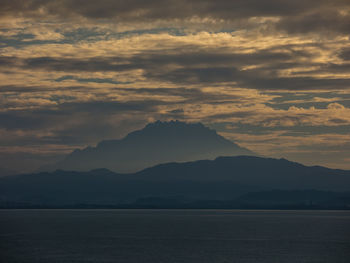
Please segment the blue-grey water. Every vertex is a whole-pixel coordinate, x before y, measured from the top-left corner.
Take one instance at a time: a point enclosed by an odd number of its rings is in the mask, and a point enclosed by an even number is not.
[[[54,262],[91,262],[95,263],[112,262],[141,262],[145,263],[168,262],[242,262],[246,263],[257,262],[266,263],[289,262],[327,263],[350,262],[350,211],[276,211],[204,210],[0,210],[0,263],[21,262],[49,263]]]

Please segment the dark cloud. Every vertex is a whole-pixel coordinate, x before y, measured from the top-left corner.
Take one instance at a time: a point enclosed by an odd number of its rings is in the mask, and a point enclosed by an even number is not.
[[[141,95],[146,94],[144,95],[159,96],[165,96],[169,98],[174,97],[182,98],[181,103],[188,104],[196,103],[203,104],[220,104],[236,102],[241,102],[242,96],[223,94],[218,93],[214,92],[205,92],[198,88],[183,88],[139,88],[135,89],[129,88],[116,88],[116,91],[126,91],[131,97],[135,94]],[[166,104],[169,105],[175,104],[167,102]]]
[[[79,102],[63,103],[59,105],[58,111],[61,113],[66,113],[68,114],[80,112],[94,113],[113,114],[125,111],[132,112],[151,112],[156,110],[158,105],[164,105],[164,101],[150,100],[145,100],[141,101],[129,101],[125,102],[111,101],[100,101],[84,102]]]
[[[177,109],[173,110],[167,112],[173,115],[183,115],[184,114],[184,110],[182,109]]]
[[[207,122],[210,124],[218,120],[219,119],[225,119],[234,117],[239,118],[248,118],[252,116],[256,115],[256,112],[252,110],[242,110],[240,111],[235,111],[230,113],[218,114],[213,114],[205,118],[205,122]]]
[[[99,71],[123,71],[135,69],[143,69],[151,75],[156,68],[159,73],[168,66],[172,64],[176,64],[185,67],[191,67],[200,66],[203,68],[213,65],[222,65],[237,66],[250,65],[269,62],[270,63],[287,60],[294,58],[294,54],[285,52],[261,51],[251,54],[229,53],[223,53],[215,51],[195,51],[185,52],[189,48],[185,48],[172,50],[164,50],[161,54],[152,52],[136,55],[132,57],[95,57],[87,59],[62,58],[44,57],[32,58],[21,60],[14,58],[7,57],[5,65],[12,65],[21,64],[23,68],[37,69],[35,68],[58,71],[86,71],[90,72]]]
[[[75,80],[82,83],[100,83],[117,84],[115,85],[122,84],[130,84],[133,82],[128,82],[116,81],[109,78],[79,78],[71,75],[68,75],[55,79],[56,82],[61,82],[67,80]]]
[[[340,13],[342,10],[341,8],[337,9],[338,8],[331,9],[326,8],[318,10],[316,9],[309,13],[302,13],[298,15],[285,17],[277,24],[277,28],[284,30],[290,33],[303,33],[324,32],[328,32],[334,34],[339,33],[348,34],[350,31],[350,15],[348,14],[344,15]],[[350,6],[350,2],[348,2],[348,7]]]
[[[350,89],[350,79],[346,78],[325,78],[301,77],[282,77],[256,76],[252,70],[249,75],[248,73],[243,79],[241,83],[246,86],[252,88],[263,90],[273,90],[277,89],[294,91],[311,90],[323,89],[326,90],[331,90]]]
[[[288,90],[319,89],[346,89],[350,87],[350,80],[346,78],[321,78],[292,76],[288,77],[280,77],[277,71],[294,67],[319,66],[320,70],[330,72],[345,71],[349,70],[349,65],[323,64],[312,64],[304,61],[311,58],[315,55],[305,52],[294,52],[293,49],[287,48],[283,51],[263,50],[248,54],[217,51],[195,51],[184,49],[165,50],[162,54],[150,52],[137,54],[131,57],[97,57],[85,59],[43,57],[22,59],[11,57],[4,58],[3,67],[15,66],[28,69],[37,69],[51,71],[76,72],[97,72],[106,71],[121,72],[136,69],[142,69],[146,78],[182,84],[225,83],[229,82],[236,83],[241,87],[265,90],[281,89]],[[111,79],[78,78],[70,75],[55,80],[62,81],[66,79],[73,79],[79,82],[87,82],[125,84]],[[250,69],[243,68],[252,65],[257,67]],[[172,65],[178,65],[175,69]]]
[[[344,49],[340,52],[339,57],[344,60],[346,61],[350,61],[350,48],[345,48],[347,49]]]
[[[43,87],[37,86],[27,86],[9,85],[0,85],[0,93],[13,92],[21,92],[19,93],[31,92],[42,91],[43,89]],[[1,105],[0,107],[1,109]]]
[[[15,138],[10,142],[8,138],[3,137],[0,141],[0,145],[22,145],[26,144],[24,140],[29,143],[39,144],[39,142],[46,143],[50,140],[52,140],[59,144],[67,144],[88,143],[87,139],[92,139],[97,140],[101,134],[110,134],[113,130],[113,119],[118,119],[118,115],[132,116],[134,117],[129,119],[137,119],[138,114],[142,120],[149,114],[156,114],[159,105],[164,105],[164,102],[153,100],[143,101],[115,102],[102,101],[63,103],[51,108],[32,109],[20,110],[9,110],[0,114],[0,129],[4,129],[10,132],[18,130],[24,131],[22,140]],[[33,136],[33,132],[37,132],[38,136]],[[28,139],[25,134],[29,132]],[[44,135],[50,132],[50,136]]]
[[[67,19],[81,18],[96,19],[102,20],[107,19],[124,22],[140,22],[165,21],[177,19],[188,19],[196,17],[203,18],[210,18],[216,20],[222,20],[228,22],[256,17],[276,17],[281,19],[277,22],[277,27],[292,32],[314,32],[319,30],[324,31],[326,30],[347,33],[349,32],[349,15],[345,15],[339,12],[349,7],[350,3],[346,0],[310,0],[306,1],[298,0],[237,0],[233,1],[221,0],[214,1],[206,0],[154,0],[148,1],[138,0],[122,1],[100,0],[97,5],[95,0],[58,0],[52,1],[46,0],[2,0],[0,7],[0,15],[22,16],[43,18],[50,16]]]
[[[52,87],[48,86],[34,86],[29,84],[29,85],[23,84],[25,85],[0,85],[0,94],[3,93],[17,93],[15,94],[24,93],[30,93],[28,94],[35,92],[44,92],[57,91],[57,87],[53,86]],[[59,89],[61,91],[68,91],[66,90],[73,91],[83,91],[87,92],[93,89],[93,88],[81,85],[80,86],[76,85],[77,86],[60,86]],[[4,107],[6,106],[0,104],[0,108]]]
[[[111,58],[102,58],[98,57],[89,59],[60,58],[46,57],[40,57],[36,58],[25,59],[23,67],[33,69],[44,69],[49,70],[70,72],[79,71],[86,71],[90,72],[101,71],[122,71],[134,69],[140,67],[141,65],[126,64],[124,58],[115,57]]]
[[[315,126],[307,125],[296,125],[288,127],[276,125],[272,126],[263,126],[255,124],[249,124],[240,122],[234,123],[224,122],[216,123],[212,120],[209,121],[209,126],[221,132],[229,133],[233,131],[236,133],[248,134],[253,135],[266,135],[270,134],[274,132],[280,132],[282,136],[287,136],[302,137],[316,135],[329,134],[338,135],[340,134],[345,135],[349,133],[350,125],[332,126],[318,126],[315,130]],[[247,112],[247,115],[241,115],[248,118],[254,114],[254,112]]]
[[[2,0],[1,10],[2,14],[14,13],[17,14],[31,14],[36,13],[40,15],[39,10],[42,10],[41,14],[55,14],[66,16],[72,13],[91,18],[108,18],[119,17],[124,20],[125,18],[136,19],[183,18],[197,16],[208,16],[220,18],[232,19],[233,14],[237,17],[268,16],[290,15],[299,14],[306,11],[313,10],[318,7],[341,5],[346,5],[348,1],[342,0],[333,0],[331,4],[326,0],[311,0],[307,1],[295,0],[266,0],[262,1],[256,0],[241,0],[231,1],[219,0],[214,2],[209,0],[153,0],[149,1],[137,0],[122,1],[104,0],[100,0],[98,6],[94,0],[58,0],[54,1],[46,0]]]
[[[40,127],[44,121],[44,120],[35,117],[27,114],[26,113],[22,114],[5,112],[6,113],[0,113],[0,128],[4,128],[8,130],[17,129],[36,129],[40,128]]]
[[[11,13],[16,14],[24,14],[41,16],[39,10],[47,11],[43,14],[54,14],[64,16],[75,14],[90,18],[105,18],[122,17],[119,19],[132,19],[181,18],[190,17],[196,15],[210,15],[214,17],[228,17],[233,14],[238,14],[242,16],[273,15],[280,14],[287,14],[299,12],[307,6],[310,8],[311,4],[299,3],[302,1],[283,1],[279,0],[259,1],[215,1],[215,3],[210,1],[191,1],[158,0],[146,1],[138,0],[122,1],[100,0],[98,5],[93,0],[59,0],[53,1],[45,0],[3,0],[0,11],[4,15]]]
[[[0,67],[13,67],[17,65],[15,64],[21,61],[18,58],[14,57],[4,56],[0,56]]]
[[[325,72],[340,72],[339,69],[348,70],[347,65],[321,64],[316,64],[305,62],[305,58],[308,59],[314,55],[303,52],[299,53],[287,51],[285,52],[274,52],[270,50],[264,51],[265,50],[249,54],[235,54],[229,53],[225,54],[205,53],[189,53],[179,54],[175,56],[169,55],[164,55],[140,59],[144,65],[149,65],[144,68],[144,75],[149,78],[154,78],[164,81],[168,81],[179,84],[199,84],[212,83],[210,84],[232,82],[236,83],[241,87],[263,90],[272,90],[276,89],[287,90],[337,89],[348,89],[350,86],[350,80],[347,78],[321,78],[292,76],[288,77],[280,77],[278,71],[282,69],[287,69],[296,67],[315,66],[321,66]],[[243,70],[240,68],[251,65],[256,65],[259,67],[253,69]],[[174,69],[166,65],[176,64],[181,67]],[[293,61],[298,61],[300,58],[304,62],[290,62]],[[133,60],[138,61],[138,59]]]

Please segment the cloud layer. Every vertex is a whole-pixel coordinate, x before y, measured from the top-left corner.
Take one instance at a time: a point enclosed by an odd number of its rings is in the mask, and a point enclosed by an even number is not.
[[[41,157],[49,154],[54,159],[76,148],[94,144],[103,139],[118,138],[150,121],[176,119],[205,122],[226,136],[264,155],[282,156],[310,164],[324,164],[335,167],[349,168],[350,86],[350,46],[349,42],[350,16],[350,3],[346,0],[322,1],[277,0],[213,1],[140,1],[86,1],[3,0],[0,6],[0,166],[18,166],[17,161],[12,164],[3,156],[14,155],[23,160],[24,156],[29,160],[35,159],[37,164],[48,160]]]

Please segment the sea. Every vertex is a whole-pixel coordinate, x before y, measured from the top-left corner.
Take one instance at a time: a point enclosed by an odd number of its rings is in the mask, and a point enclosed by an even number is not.
[[[276,263],[280,262],[297,263],[350,263],[350,211],[239,210],[119,210],[115,209],[107,210],[60,209],[0,210],[0,263],[18,263],[76,263],[80,262],[101,263],[107,262],[126,263],[152,263],[193,262],[204,263],[209,262],[258,263]]]

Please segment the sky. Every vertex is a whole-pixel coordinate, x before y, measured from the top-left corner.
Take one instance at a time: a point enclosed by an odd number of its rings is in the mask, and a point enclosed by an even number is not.
[[[0,0],[0,169],[28,171],[58,159],[75,149],[97,144],[100,140],[121,138],[130,132],[156,120],[177,120],[202,123],[217,130],[219,134],[261,155],[273,157],[282,157],[309,165],[322,165],[335,168],[350,169],[350,0],[214,0],[130,0],[126,1],[98,0]]]

